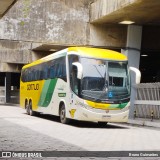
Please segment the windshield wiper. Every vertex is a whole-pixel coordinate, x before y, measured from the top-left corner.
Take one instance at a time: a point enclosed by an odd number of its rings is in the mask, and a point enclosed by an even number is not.
[[[98,88],[94,88],[96,89],[92,89],[89,91],[102,91]]]
[[[101,77],[104,78],[98,69],[96,65],[92,65],[94,66]]]

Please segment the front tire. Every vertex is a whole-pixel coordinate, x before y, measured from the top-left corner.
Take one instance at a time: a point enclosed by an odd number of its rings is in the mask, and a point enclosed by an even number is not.
[[[98,126],[101,127],[106,127],[108,122],[98,122]]]
[[[60,122],[63,124],[68,124],[70,120],[67,118],[66,117],[66,111],[64,103],[60,108]]]

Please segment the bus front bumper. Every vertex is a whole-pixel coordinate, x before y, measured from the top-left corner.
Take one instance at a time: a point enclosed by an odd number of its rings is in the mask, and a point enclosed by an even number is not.
[[[119,110],[118,113],[116,109],[115,114],[113,110],[112,109],[112,113],[98,113],[94,111],[91,111],[87,109],[83,108],[79,108],[77,112],[78,113],[76,119],[84,121],[88,121],[103,122],[127,122],[128,120],[129,110],[123,111]]]

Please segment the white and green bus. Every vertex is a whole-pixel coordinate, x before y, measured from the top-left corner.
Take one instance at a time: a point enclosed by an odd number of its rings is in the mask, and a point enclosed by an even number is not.
[[[36,61],[23,67],[22,70],[20,84],[20,106],[26,109],[28,115],[34,115],[38,113],[50,114],[60,116],[60,121],[63,123],[68,123],[70,119],[73,119],[83,121],[90,121],[97,122],[101,125],[104,125],[108,122],[127,122],[129,110],[131,88],[127,57],[120,53],[114,51],[103,49],[79,47],[71,47],[52,54]]]

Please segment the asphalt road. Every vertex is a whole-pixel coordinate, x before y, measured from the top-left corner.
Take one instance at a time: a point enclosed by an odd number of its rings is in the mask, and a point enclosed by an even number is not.
[[[80,153],[78,151],[82,152],[87,151],[129,151],[160,151],[160,129],[151,127],[145,127],[126,124],[115,124],[110,123],[105,127],[100,127],[95,123],[73,121],[70,125],[65,125],[60,123],[58,117],[47,115],[41,115],[37,117],[33,117],[26,114],[24,110],[17,106],[0,105],[0,151],[50,151],[76,151],[72,154]],[[101,159],[99,158],[84,158],[87,159]],[[113,157],[112,160],[119,159]],[[158,158],[153,159],[160,159],[160,154]],[[76,159],[74,158],[66,158],[69,159]],[[104,156],[102,159],[106,159]],[[139,159],[145,159],[144,157]],[[77,158],[78,159],[84,159],[82,158]],[[44,159],[43,157],[39,159]],[[53,159],[52,157],[48,159]]]

